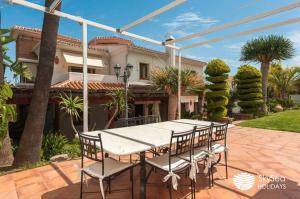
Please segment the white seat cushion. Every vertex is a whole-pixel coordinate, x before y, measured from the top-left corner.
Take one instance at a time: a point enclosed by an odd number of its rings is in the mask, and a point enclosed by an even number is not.
[[[218,143],[214,143],[216,144],[213,144],[212,149],[213,152],[216,153],[221,153],[225,151],[226,149],[227,148],[223,145]]]
[[[149,164],[159,168],[166,171],[169,171],[169,153],[167,153],[161,156],[157,156],[153,158],[146,159],[146,162]],[[172,157],[171,160],[171,171],[176,171],[181,169],[189,165],[189,162],[183,159],[176,157]]]
[[[196,160],[200,160],[204,159],[204,158],[207,154],[207,146],[202,146],[204,147],[199,147],[194,149],[194,159]],[[183,155],[181,156],[184,157],[185,159],[189,159],[190,157],[190,153],[188,152]]]
[[[102,178],[112,175],[132,166],[132,164],[128,163],[121,162],[111,158],[105,158],[104,161],[104,175],[102,175],[102,164],[101,162],[97,162],[90,164],[92,165],[85,166],[82,170],[95,177]]]
[[[198,148],[194,149],[194,159],[197,160],[201,160],[205,158],[208,153],[207,151],[207,147],[200,147],[202,148]]]

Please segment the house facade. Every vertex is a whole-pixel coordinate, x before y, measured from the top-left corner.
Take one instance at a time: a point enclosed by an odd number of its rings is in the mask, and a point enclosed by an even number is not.
[[[126,39],[115,37],[96,37],[89,41],[88,54],[88,77],[89,99],[89,126],[95,129],[99,129],[103,128],[109,118],[109,114],[104,108],[103,104],[109,101],[106,91],[116,89],[124,89],[122,78],[117,79],[114,71],[114,67],[117,63],[122,67],[121,72],[128,63],[134,66],[129,81],[129,89],[133,97],[131,104],[133,104],[133,109],[130,116],[137,116],[155,114],[160,114],[163,121],[167,119],[167,104],[168,96],[162,91],[156,91],[151,85],[150,76],[152,68],[159,67],[172,66],[174,62],[172,59],[172,49],[165,48],[165,53],[135,45],[132,41]],[[61,35],[59,35],[57,41],[57,46],[53,76],[47,116],[46,130],[60,130],[68,136],[71,136],[72,131],[66,115],[60,111],[56,97],[60,93],[64,92],[82,96],[82,80],[83,76],[82,71],[82,48],[80,40]],[[39,57],[41,30],[39,29],[16,26],[12,28],[12,35],[16,40],[16,59],[28,66],[33,75],[33,80],[30,81],[23,79],[16,85],[14,98],[11,102],[17,104],[19,115],[19,120],[23,121],[26,116],[36,74]],[[203,62],[183,57],[182,60],[182,68],[188,68],[194,71],[201,76],[203,75],[203,67],[207,64]],[[194,111],[195,104],[198,102],[197,96],[186,95],[182,97],[182,106],[190,111]],[[77,127],[81,129],[81,123],[78,121]]]

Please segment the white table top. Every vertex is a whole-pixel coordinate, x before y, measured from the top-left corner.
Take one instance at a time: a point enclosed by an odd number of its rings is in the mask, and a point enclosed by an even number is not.
[[[96,136],[101,133],[101,135],[103,146],[103,150],[108,153],[116,155],[127,155],[141,152],[169,144],[172,130],[176,132],[192,130],[195,125],[200,126],[207,126],[211,124],[211,122],[206,121],[190,120],[186,119],[177,120],[164,122],[141,125],[137,126],[118,128],[96,131],[86,132],[85,134]],[[233,126],[231,125],[229,128]]]

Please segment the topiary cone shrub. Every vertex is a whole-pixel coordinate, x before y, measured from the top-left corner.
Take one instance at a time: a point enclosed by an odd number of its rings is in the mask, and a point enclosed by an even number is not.
[[[261,79],[261,73],[259,70],[252,66],[248,65],[243,65],[238,68],[238,71],[235,77],[235,79],[237,86],[238,100],[239,100],[238,104],[241,108],[241,112],[243,113],[247,113],[257,115],[261,106],[263,102],[262,88]]]
[[[205,79],[210,83],[206,84],[206,88],[210,91],[207,91],[206,93],[208,116],[209,119],[215,121],[219,121],[223,119],[227,114],[227,109],[226,107],[228,103],[229,91],[229,86],[227,82],[228,76],[229,71],[230,73],[230,69],[228,65],[223,61],[219,59],[214,59],[209,62],[205,70],[205,74],[209,76]]]

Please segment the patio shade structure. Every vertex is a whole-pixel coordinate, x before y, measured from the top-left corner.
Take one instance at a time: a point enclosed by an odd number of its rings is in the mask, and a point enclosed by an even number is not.
[[[181,53],[183,50],[211,43],[219,42],[224,40],[231,39],[257,32],[263,31],[269,29],[294,23],[300,22],[300,17],[295,18],[280,22],[271,24],[264,26],[241,32],[219,38],[216,38],[205,41],[195,43],[185,46],[180,47],[174,44],[177,42],[183,41],[221,30],[237,26],[271,16],[284,12],[295,9],[300,7],[300,1],[295,3],[266,12],[256,15],[247,17],[239,21],[228,23],[210,28],[206,30],[179,38],[168,42],[160,41],[147,37],[136,34],[126,31],[144,22],[169,10],[187,1],[188,0],[176,0],[165,6],[152,12],[151,13],[124,26],[119,28],[116,28],[99,23],[56,10],[55,9],[61,2],[61,0],[54,0],[50,7],[46,7],[24,0],[8,0],[9,3],[21,5],[27,7],[44,12],[45,12],[80,23],[82,26],[82,36],[83,58],[83,84],[84,106],[83,117],[84,131],[88,131],[88,89],[87,85],[88,81],[87,68],[87,51],[88,47],[87,38],[87,27],[90,26],[116,33],[146,42],[161,46],[166,46],[175,50],[178,52],[178,114],[178,118],[180,118],[181,112],[181,79],[180,75],[181,71]]]

